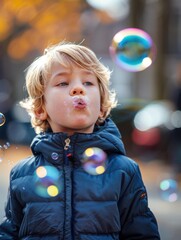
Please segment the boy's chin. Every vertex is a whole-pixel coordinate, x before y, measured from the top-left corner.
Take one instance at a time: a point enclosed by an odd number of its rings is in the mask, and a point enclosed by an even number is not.
[[[83,121],[81,121],[77,122],[78,123],[72,125],[71,129],[75,131],[75,132],[86,133],[92,133],[94,128],[94,125],[96,124],[88,124]]]

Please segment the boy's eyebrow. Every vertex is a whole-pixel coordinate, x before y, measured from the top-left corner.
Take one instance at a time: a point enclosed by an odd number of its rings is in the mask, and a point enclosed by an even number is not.
[[[93,74],[93,71],[92,70],[82,69],[81,71],[87,74]]]
[[[54,78],[58,76],[62,76],[70,74],[70,71],[63,70],[59,70],[61,71],[58,71],[51,76],[51,78]]]
[[[61,70],[59,71],[58,71],[51,76],[51,78],[54,78],[58,76],[64,76],[72,73],[71,72],[70,70]],[[90,75],[94,74],[92,70],[83,69],[79,70],[83,73],[87,74],[85,75]]]

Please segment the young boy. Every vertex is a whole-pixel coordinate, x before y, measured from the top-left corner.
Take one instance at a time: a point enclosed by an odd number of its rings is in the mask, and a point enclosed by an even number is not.
[[[0,239],[45,240],[114,240],[151,239],[160,240],[156,219],[148,207],[146,190],[142,180],[138,165],[126,156],[124,148],[119,131],[109,117],[110,110],[116,106],[115,93],[109,90],[110,72],[97,58],[93,52],[86,47],[70,43],[61,43],[45,50],[44,55],[35,60],[28,69],[26,76],[26,84],[29,97],[20,104],[26,108],[31,117],[31,122],[37,134],[31,145],[33,156],[19,162],[11,171],[8,203],[6,209],[6,217],[0,226]],[[105,171],[100,174],[91,174],[85,171],[82,164],[83,155],[86,149],[95,147],[103,151],[107,156]]]

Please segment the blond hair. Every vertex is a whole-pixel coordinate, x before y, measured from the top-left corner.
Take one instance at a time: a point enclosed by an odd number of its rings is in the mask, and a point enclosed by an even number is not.
[[[48,80],[48,75],[51,74],[51,68],[53,63],[57,62],[66,67],[70,65],[76,65],[83,68],[93,71],[96,76],[98,80],[100,92],[101,100],[101,109],[103,113],[103,117],[97,121],[97,125],[98,124],[106,119],[110,113],[111,109],[116,106],[115,92],[109,89],[110,81],[110,70],[101,63],[93,51],[86,47],[78,44],[71,43],[67,43],[63,42],[56,45],[51,46],[45,50],[43,55],[38,58],[27,68],[26,77],[26,87],[29,97],[19,103],[24,108],[25,108],[31,117],[31,123],[34,128],[36,133],[41,133],[39,132],[46,131],[50,126],[46,119],[43,121],[37,118],[35,113],[43,106],[44,102],[44,92],[46,84]]]

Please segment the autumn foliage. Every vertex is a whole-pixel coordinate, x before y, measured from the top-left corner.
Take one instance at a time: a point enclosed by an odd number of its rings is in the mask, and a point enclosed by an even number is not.
[[[20,0],[1,0],[0,17],[0,43],[1,47],[5,46],[9,56],[15,59],[21,59],[25,57],[32,51],[43,49],[47,44],[51,44],[61,40],[72,41],[81,41],[81,28],[80,15],[84,6],[85,2],[80,0],[30,0],[26,1]]]

